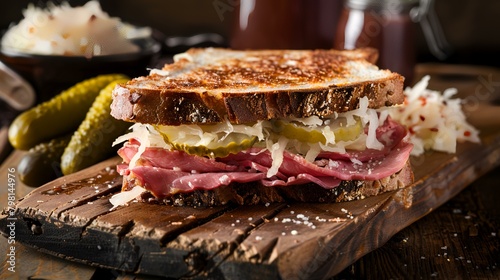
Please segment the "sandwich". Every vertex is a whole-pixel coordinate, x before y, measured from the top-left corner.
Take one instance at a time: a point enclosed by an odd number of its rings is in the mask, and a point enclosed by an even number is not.
[[[171,205],[212,206],[233,203],[241,205],[262,204],[277,202],[304,202],[327,203],[361,199],[407,186],[413,182],[413,173],[409,160],[412,144],[406,141],[406,128],[390,118],[386,109],[404,103],[403,77],[395,72],[380,69],[374,65],[378,55],[376,50],[369,48],[350,50],[235,50],[220,48],[199,48],[175,55],[173,61],[160,69],[152,69],[148,76],[138,77],[114,88],[110,114],[115,118],[133,123],[129,133],[118,138],[114,143],[122,145],[117,152],[124,162],[116,167],[123,177],[122,191],[110,200],[115,205],[122,205],[133,199],[151,200]]]

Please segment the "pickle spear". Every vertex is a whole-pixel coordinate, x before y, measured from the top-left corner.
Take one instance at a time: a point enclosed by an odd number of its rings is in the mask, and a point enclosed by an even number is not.
[[[17,168],[21,181],[26,185],[32,187],[38,187],[61,176],[60,163],[60,159],[66,146],[68,145],[70,139],[70,135],[69,135],[53,139],[48,142],[41,143],[30,149],[20,160]]]
[[[50,100],[40,104],[24,112],[17,117],[9,127],[8,136],[10,142],[14,148],[22,150],[27,150],[38,144],[68,133],[72,133],[84,119],[87,112],[101,89],[114,80],[126,78],[124,75],[116,74],[111,74],[107,75],[102,75],[83,81],[64,91]]]
[[[67,175],[88,167],[105,159],[111,155],[114,150],[111,143],[119,136],[125,133],[131,124],[114,118],[110,114],[110,107],[112,100],[112,91],[118,83],[126,83],[129,79],[119,79],[110,83],[102,89],[90,108],[83,121],[73,135],[61,158],[61,169],[63,174]]]

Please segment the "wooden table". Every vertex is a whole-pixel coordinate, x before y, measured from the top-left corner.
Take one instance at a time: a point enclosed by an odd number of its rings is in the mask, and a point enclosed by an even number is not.
[[[404,278],[437,279],[500,279],[500,203],[500,192],[496,188],[500,187],[500,168],[493,168],[490,172],[479,179],[446,203],[394,235],[386,244],[364,256],[332,278],[335,279],[400,279]],[[2,267],[2,279],[77,279],[149,279],[154,277],[129,275],[113,270],[92,267],[39,252],[20,243],[16,243],[16,274],[7,271],[9,246],[8,240],[2,237],[0,244]],[[469,100],[497,100],[500,96],[500,77],[498,69],[441,65],[422,65],[417,69],[420,74],[431,73],[431,88],[439,88],[450,85],[457,86],[459,90],[475,94]],[[489,123],[494,127],[499,123],[494,117],[497,108],[485,107],[484,110],[494,110],[485,114],[471,114],[472,122]],[[22,153],[14,152],[6,159],[1,167],[0,173],[3,179],[7,177],[7,169],[15,165]],[[18,184],[15,191],[18,198],[23,197],[33,189]],[[6,188],[1,188],[0,193],[0,206],[4,208],[8,200]],[[375,238],[372,236],[363,236],[359,238]]]

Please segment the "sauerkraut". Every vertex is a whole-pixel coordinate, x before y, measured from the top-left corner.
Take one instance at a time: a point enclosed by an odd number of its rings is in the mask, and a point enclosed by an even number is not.
[[[72,7],[65,1],[59,6],[49,2],[46,10],[31,4],[23,11],[24,18],[17,24],[10,27],[2,38],[2,48],[24,53],[47,55],[83,56],[90,57],[95,56],[138,52],[140,48],[129,39],[140,37],[148,37],[151,33],[150,28],[137,28],[123,22],[118,18],[110,16],[102,10],[98,1],[90,1],[79,7]]]
[[[407,127],[409,132],[409,139],[414,145],[411,155],[417,156],[423,153],[427,150],[432,150],[451,153],[456,153],[457,142],[471,141],[469,142],[480,143],[479,131],[467,122],[466,118],[461,106],[462,100],[458,98],[451,98],[457,93],[457,89],[453,88],[446,89],[442,93],[438,91],[427,89],[430,76],[426,76],[413,87],[408,87],[405,91],[406,100],[403,105],[390,109],[389,113],[392,118]]]

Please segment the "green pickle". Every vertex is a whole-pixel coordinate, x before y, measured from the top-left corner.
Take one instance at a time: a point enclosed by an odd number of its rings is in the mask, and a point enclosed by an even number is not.
[[[112,142],[119,136],[125,133],[130,126],[130,123],[115,119],[110,114],[110,105],[112,101],[112,91],[117,84],[128,82],[128,79],[119,79],[110,83],[102,89],[90,108],[83,121],[73,135],[61,158],[61,170],[64,175],[70,174],[83,169],[99,162],[109,157],[115,151],[112,146]]]
[[[356,139],[363,131],[363,126],[361,120],[358,118],[356,118],[356,122],[354,125],[350,126],[340,126],[333,130],[335,137],[336,141],[351,141]]]
[[[320,131],[316,130],[308,129],[299,126],[293,123],[286,122],[281,120],[277,120],[273,122],[273,131],[277,133],[290,139],[294,139],[298,140],[302,142],[315,143],[321,142],[322,143],[326,143],[326,138]]]
[[[318,130],[297,125],[297,124],[280,120],[275,120],[273,124],[272,128],[274,132],[286,137],[290,139],[295,139],[307,143],[319,143],[325,144],[326,140],[325,136]],[[350,126],[337,126],[333,131],[335,138],[335,142],[343,141],[347,141],[354,140],[360,135],[363,130],[361,122],[358,118],[355,125]]]
[[[174,127],[173,129],[160,129],[158,126],[157,129],[167,143],[171,145],[173,149],[180,150],[192,155],[204,156],[212,158],[220,158],[228,156],[230,154],[235,154],[241,151],[252,147],[258,138],[255,136],[251,136],[240,133],[232,133],[228,135],[221,140],[215,142],[211,142],[206,145],[194,144],[200,139],[191,139],[183,137],[183,133],[178,130]]]
[[[101,89],[111,82],[120,79],[127,78],[123,75],[119,74],[109,74],[107,75],[102,75],[83,81],[64,91],[55,97],[28,110],[19,115],[12,123],[9,128],[8,135],[9,140],[13,147],[20,150],[27,150],[38,144],[60,136],[73,132],[84,119],[87,112]]]
[[[227,156],[230,154],[235,154],[241,151],[249,148],[253,146],[257,139],[255,136],[250,138],[246,137],[237,137],[223,141],[222,142],[212,143],[206,146],[201,145],[195,146],[186,145],[186,144],[171,143],[172,147],[175,149],[184,151],[189,154],[197,155],[202,156],[206,156],[212,158],[222,158]]]
[[[69,136],[70,135],[54,139],[48,142],[41,143],[30,149],[20,160],[17,168],[20,180],[22,182],[26,185],[32,187],[38,187],[61,176],[60,163],[60,159],[66,146],[67,146],[71,137]]]

